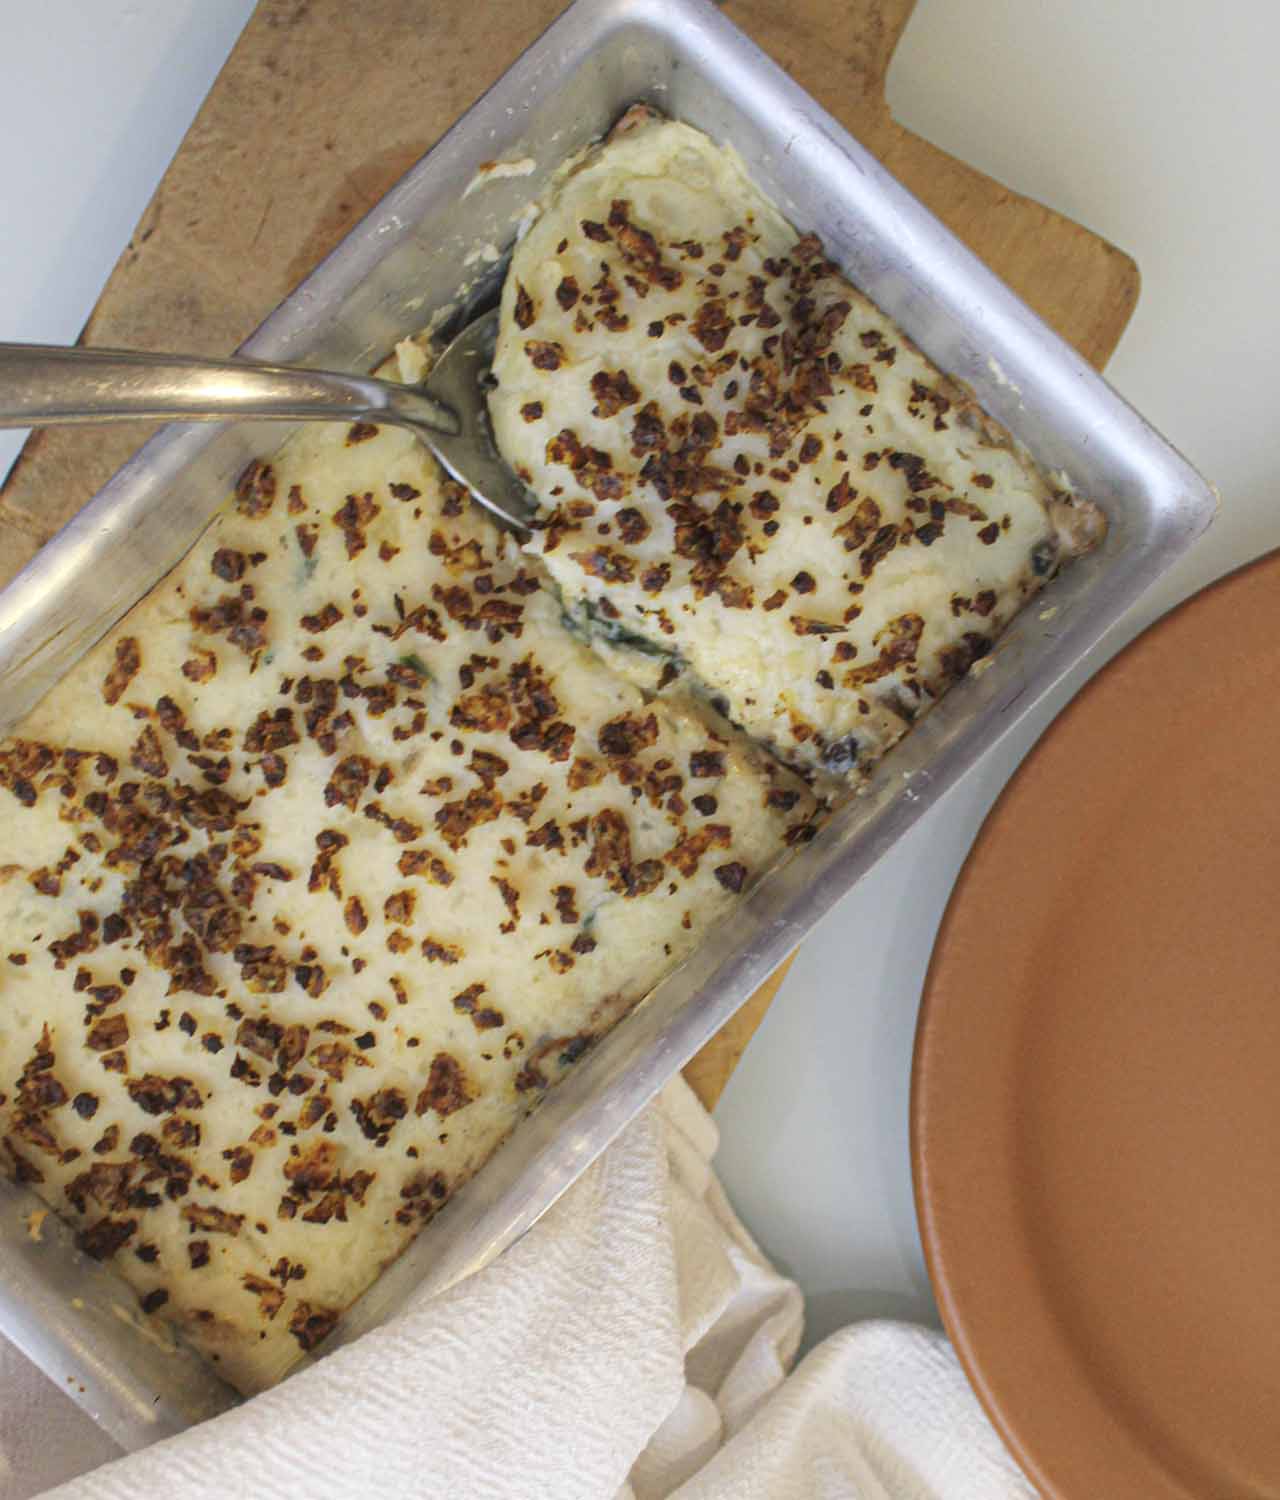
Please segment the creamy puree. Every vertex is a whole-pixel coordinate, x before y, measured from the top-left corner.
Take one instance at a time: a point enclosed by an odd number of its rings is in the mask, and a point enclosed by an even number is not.
[[[1016,611],[1068,557],[1096,538],[1099,514],[1056,487],[826,259],[816,236],[798,234],[747,177],[737,156],[686,125],[632,115],[614,137],[561,179],[517,248],[504,291],[491,408],[500,446],[542,504],[536,550],[558,585],[570,616],[618,668],[652,689],[695,688],[752,736],[806,773],[864,771],[981,656]]]
[[[6,1167],[78,1227],[81,1248],[113,1265],[138,1292],[142,1314],[171,1320],[245,1392],[270,1384],[311,1348],[566,1069],[673,966],[804,826],[814,802],[801,782],[708,717],[674,702],[648,702],[565,630],[538,563],[502,540],[408,434],[361,425],[308,427],[242,477],[235,498],[184,562],[57,686],[0,751],[0,1120]]]

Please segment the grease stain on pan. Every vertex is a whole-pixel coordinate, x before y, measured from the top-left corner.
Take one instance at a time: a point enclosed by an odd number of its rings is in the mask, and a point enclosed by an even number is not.
[[[524,157],[510,161],[494,161],[482,163],[462,194],[464,199],[476,191],[497,180],[529,176],[536,170],[537,162],[533,157]]]

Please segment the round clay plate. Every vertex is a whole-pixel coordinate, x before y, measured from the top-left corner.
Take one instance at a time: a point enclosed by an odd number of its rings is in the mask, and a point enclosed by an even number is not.
[[[956,888],[933,956],[917,1038],[912,1105],[915,1193],[925,1249],[942,1316],[981,1400],[1034,1484],[1053,1500],[1230,1500],[1280,1496],[1280,554],[1272,554],[1194,597],[1125,650],[1069,707],[1029,757],[988,818]]]

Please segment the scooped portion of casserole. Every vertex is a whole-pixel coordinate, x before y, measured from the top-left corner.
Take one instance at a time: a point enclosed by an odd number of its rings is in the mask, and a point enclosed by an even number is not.
[[[802,782],[697,708],[645,698],[567,632],[539,568],[479,515],[409,434],[363,426],[308,428],[242,476],[234,500],[175,572],[99,644],[0,748],[0,1129],[5,1167],[79,1227],[82,1249],[114,1264],[140,1296],[142,1319],[172,1320],[245,1392],[267,1386],[310,1349],[567,1068],[666,973],[804,827],[815,804]]]
[[[535,547],[560,590],[569,615],[616,667],[653,690],[693,687],[788,763],[807,773],[865,771],[988,649],[1001,628],[1058,567],[1101,535],[1099,512],[1056,487],[838,271],[814,235],[799,235],[747,177],[737,156],[688,126],[634,111],[609,141],[564,173],[516,250],[504,289],[491,409],[499,445],[543,506]]]

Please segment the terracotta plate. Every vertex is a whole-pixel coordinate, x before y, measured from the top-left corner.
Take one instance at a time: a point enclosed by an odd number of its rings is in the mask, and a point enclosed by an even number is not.
[[[988,818],[956,888],[933,957],[917,1039],[912,1109],[916,1198],[925,1248],[943,1318],[984,1404],[1035,1484],[1054,1500],[1280,1497],[1280,554],[1272,554],[1194,597],[1129,647],[1070,706],[1030,756]]]

